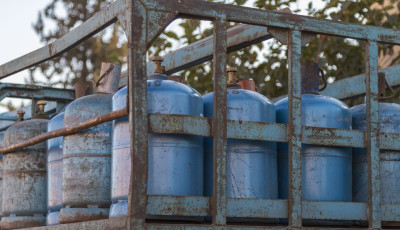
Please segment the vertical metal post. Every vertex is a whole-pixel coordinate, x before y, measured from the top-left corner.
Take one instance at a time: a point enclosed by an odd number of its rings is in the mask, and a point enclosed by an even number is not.
[[[378,72],[377,68],[378,50],[377,43],[373,41],[368,41],[366,53],[367,62],[366,69],[366,103],[367,125],[366,141],[367,143],[367,153],[369,188],[369,203],[368,213],[369,227],[373,229],[381,229],[380,212],[380,168],[379,145],[379,123],[378,80]]]
[[[289,227],[296,227],[300,228],[302,225],[302,179],[301,164],[302,166],[301,157],[302,132],[301,89],[301,65],[300,61],[301,55],[301,31],[296,29],[289,32],[288,56],[288,62],[289,74],[288,81],[289,85],[288,92],[288,104],[289,114],[288,112],[289,120],[288,128],[289,162],[289,188],[288,211]]]
[[[213,45],[214,51],[213,55],[214,99],[214,108],[213,106],[214,115],[212,123],[213,141],[213,186],[212,209],[212,224],[222,226],[226,224],[227,202],[227,184],[226,180],[227,168],[227,157],[226,153],[227,147],[227,99],[226,76],[227,35],[227,27],[225,18],[219,18],[214,21],[214,36]]]
[[[147,78],[146,65],[147,29],[146,11],[141,5],[140,1],[132,0],[131,4],[130,32],[128,36],[128,58],[128,83],[129,117],[131,152],[131,167],[130,184],[128,202],[129,222],[126,227],[129,229],[145,229],[146,206],[147,200],[148,153],[147,100]]]

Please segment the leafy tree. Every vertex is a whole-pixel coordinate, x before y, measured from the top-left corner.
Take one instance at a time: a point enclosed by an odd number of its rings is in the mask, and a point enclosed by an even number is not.
[[[287,67],[287,47],[275,40],[248,47],[228,55],[228,64],[237,67],[241,78],[251,78],[255,80],[260,93],[272,98],[282,95],[287,93],[288,72]],[[317,62],[324,70],[326,76],[330,82],[349,77],[365,72],[365,55],[364,42],[351,39],[322,35],[318,35],[315,39],[302,49],[302,61],[310,61]],[[306,8],[306,13],[311,16],[361,24],[385,27],[394,29],[399,28],[400,18],[397,9],[400,5],[399,0],[388,0],[384,1],[366,0],[349,1],[337,0],[323,0],[325,6],[321,9],[316,9],[311,1]],[[186,76],[188,82],[202,93],[212,90],[212,67],[211,62],[182,71],[182,75]],[[201,28],[201,24],[194,20],[184,20],[180,25],[184,30],[184,35],[179,38],[185,44],[190,44],[212,34],[212,30],[208,28]],[[253,6],[261,9],[274,10],[290,7],[295,14],[299,9],[293,9],[295,0],[258,0],[253,2]],[[380,67],[385,67],[399,62],[397,53],[400,49],[396,50],[392,46],[380,45],[381,59],[388,55],[393,55],[386,64],[380,61]],[[250,1],[245,0],[223,1],[214,1],[242,5]],[[348,104],[360,103],[363,99],[347,100]],[[264,56],[261,62],[259,56]],[[230,26],[236,25],[231,22]]]
[[[48,83],[56,83],[71,84],[72,82],[68,80],[53,82],[53,76],[65,74],[68,79],[89,79],[98,77],[100,62],[109,61],[126,62],[126,44],[121,40],[122,32],[116,23],[107,39],[104,38],[105,33],[90,39],[62,56],[36,68],[46,75]],[[273,98],[287,93],[287,47],[274,40],[261,43],[228,54],[228,65],[237,66],[240,78],[254,78],[260,93]],[[364,42],[323,35],[318,35],[315,39],[302,49],[302,62],[307,60],[317,62],[324,69],[327,79],[331,82],[365,72],[365,55]],[[315,17],[392,28],[399,28],[400,19],[397,9],[400,5],[399,0],[358,0],[354,1],[340,0],[322,0],[324,4],[323,9],[316,9],[311,1],[306,8],[306,14]],[[60,37],[72,28],[91,17],[97,11],[109,4],[112,0],[102,1],[76,0],[78,1],[55,0],[40,12],[34,27],[43,42],[49,42]],[[152,47],[149,51],[149,56],[164,54],[171,51],[173,47],[191,44],[212,34],[212,27],[197,20],[185,19],[180,22],[179,27],[184,31],[182,35],[168,29],[154,42]],[[189,84],[201,93],[212,91],[212,61],[184,70],[180,74],[184,76]],[[295,0],[209,0],[213,1],[239,5],[250,5],[261,9],[272,10],[278,10],[289,6],[294,14],[299,12]],[[392,55],[399,51],[390,46],[381,44],[380,48],[381,56]],[[64,9],[67,14],[64,18],[56,15],[57,4]],[[381,64],[382,67],[399,62],[396,54],[394,57]],[[46,19],[56,24],[54,29],[46,29]],[[33,68],[30,81],[34,81],[33,74],[35,70]],[[229,28],[237,24],[230,22]]]
[[[127,50],[127,45],[124,41],[125,35],[117,22],[110,29],[106,30],[82,43],[59,57],[30,70],[30,75],[27,81],[33,83],[40,83],[50,85],[60,84],[64,86],[70,85],[79,80],[89,80],[96,79],[99,75],[101,62],[114,62],[121,63],[126,62]],[[108,5],[113,1],[109,0],[102,1],[82,0],[69,1],[67,0],[54,0],[38,13],[37,21],[32,25],[34,29],[43,43],[49,43],[61,37],[73,28],[92,17],[97,12]],[[37,70],[47,78],[45,82],[40,81],[34,77]],[[65,16],[58,15],[61,9]],[[59,76],[64,76],[61,80]]]

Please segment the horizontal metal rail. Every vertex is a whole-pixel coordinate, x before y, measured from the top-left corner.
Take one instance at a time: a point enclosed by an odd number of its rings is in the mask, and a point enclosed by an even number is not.
[[[147,199],[146,215],[151,216],[211,216],[210,201],[210,197],[191,197],[169,196],[158,196],[150,195]],[[315,218],[329,220],[367,220],[367,203],[335,202],[307,201],[302,201],[303,219],[313,219]],[[287,200],[250,199],[240,199],[228,198],[227,203],[227,217],[234,217],[261,218],[288,218]],[[113,226],[109,224],[115,224],[116,229],[124,226],[123,222],[126,222],[125,218],[111,219],[106,222],[103,220],[78,223],[61,225],[57,226],[33,228],[34,229],[53,229],[57,227],[59,229],[71,229],[75,226],[91,225],[95,223],[101,223],[105,226]],[[387,221],[397,221],[399,213],[398,211],[399,205],[382,205],[382,220]],[[179,229],[188,229],[186,224],[169,224],[166,222],[157,226],[174,226]],[[237,226],[238,229],[251,229],[255,226]],[[192,225],[198,229],[203,227],[200,225]],[[268,228],[268,226],[262,226],[262,228]],[[279,227],[283,229],[289,229],[285,227]],[[102,225],[99,229],[104,229]]]
[[[184,115],[148,114],[148,133],[181,134],[194,135],[208,137],[213,137],[212,131],[212,118],[206,118]],[[287,130],[288,126],[284,124],[261,122],[234,120],[227,120],[227,138],[234,139],[256,140],[276,142],[288,142]],[[311,127],[304,126],[302,129],[303,143],[326,146],[340,146],[347,147],[366,148],[365,131],[329,128]],[[102,115],[89,120],[67,128],[60,129],[45,133],[19,143],[0,149],[0,154],[14,151],[18,149],[28,147],[55,137],[70,135],[91,127],[120,118],[128,116],[126,108]],[[386,133],[380,132],[380,149],[400,150],[400,134],[398,133]]]
[[[400,44],[400,31],[380,27],[363,25],[304,16],[294,14],[290,15],[283,13],[246,7],[209,2],[201,0],[173,0],[169,1],[157,0],[145,0],[144,3],[148,10],[155,10],[171,12],[177,12],[184,17],[196,17],[200,19],[207,20],[214,18],[218,18],[222,15],[226,15],[227,21],[264,26],[276,27],[286,29],[292,29],[297,28],[303,31],[319,34],[324,34],[362,40],[369,40],[383,43],[396,44]]]
[[[79,124],[73,126],[55,130],[50,132],[43,133],[30,139],[22,141],[16,144],[11,145],[0,149],[0,154],[8,153],[23,148],[34,145],[52,138],[73,134],[85,129],[107,122],[120,118],[128,116],[127,108],[115,111],[106,114],[100,115],[92,119],[83,122],[77,123]]]
[[[65,89],[36,85],[20,84],[0,83],[0,101],[7,97],[21,98],[34,99],[48,100],[57,101],[65,101],[69,102],[75,99],[75,94],[74,90],[70,89]]]

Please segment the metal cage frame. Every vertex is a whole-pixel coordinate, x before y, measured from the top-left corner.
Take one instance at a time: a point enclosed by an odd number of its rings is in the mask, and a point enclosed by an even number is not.
[[[302,228],[302,219],[349,220],[367,220],[371,229],[380,229],[382,221],[398,221],[400,217],[400,205],[380,205],[379,149],[400,150],[400,134],[379,132],[378,101],[378,43],[400,44],[400,31],[395,30],[322,19],[198,0],[117,0],[67,34],[52,43],[12,61],[0,66],[0,79],[58,56],[97,33],[116,21],[120,22],[128,38],[128,74],[127,81],[129,96],[129,116],[131,135],[132,172],[129,194],[129,217],[44,227],[39,227],[34,229],[210,229],[291,229]],[[180,115],[147,114],[147,69],[152,66],[146,64],[146,51],[167,25],[177,18],[192,18],[212,21],[214,25],[214,34],[212,40],[212,50],[214,85],[214,115],[213,119]],[[301,47],[307,43],[310,37],[317,34],[324,34],[367,41],[365,49],[367,60],[365,74],[338,82],[335,87],[336,91],[348,81],[357,82],[356,92],[343,90],[341,97],[349,97],[366,92],[367,118],[367,131],[304,127],[301,122],[301,88],[300,67]],[[227,120],[226,53],[235,49],[227,35],[227,21],[255,25],[246,28],[262,32],[255,37],[239,34],[232,34],[242,38],[242,47],[259,41],[268,37],[267,26],[282,43],[288,44],[288,71],[289,124],[282,124]],[[196,135],[214,138],[213,197],[148,196],[146,191],[148,160],[147,155],[148,147],[147,136],[143,133],[179,133]],[[335,146],[359,147],[367,149],[369,178],[369,203],[302,201],[301,153],[302,143]],[[288,142],[289,148],[289,200],[237,199],[227,198],[226,194],[226,146],[227,138]],[[146,215],[207,216],[212,216],[212,224],[195,224],[145,223]],[[269,218],[288,218],[288,226],[249,226],[227,225],[226,217]],[[197,57],[185,55],[184,48],[174,54],[172,59],[181,60],[180,66],[166,65],[166,73],[172,73],[205,60],[204,56],[211,57],[209,50]],[[400,67],[396,66],[385,69],[394,74]],[[400,84],[400,80],[394,75],[388,79]],[[362,83],[365,75],[365,88]]]

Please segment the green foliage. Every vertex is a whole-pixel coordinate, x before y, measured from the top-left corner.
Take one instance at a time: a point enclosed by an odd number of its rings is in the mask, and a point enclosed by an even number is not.
[[[64,86],[71,85],[76,81],[83,80],[96,80],[99,74],[101,62],[125,63],[127,54],[127,44],[120,39],[125,37],[124,33],[117,22],[108,30],[104,31],[82,43],[59,57],[30,70],[30,76],[26,81],[30,83],[40,83],[48,85],[53,85],[60,84]],[[43,43],[49,43],[62,36],[78,25],[87,20],[100,10],[110,4],[112,0],[99,1],[85,0],[77,0],[73,1],[63,0],[54,0],[42,10],[38,14],[37,20],[33,25],[34,30],[39,36]],[[38,80],[35,76],[36,71],[42,73],[46,78],[45,82]],[[60,16],[57,12],[61,11],[65,12],[65,16]],[[63,76],[62,80],[59,76]],[[50,27],[53,23],[53,28]]]
[[[287,47],[274,39],[254,45],[229,54],[227,63],[238,68],[239,77],[243,79],[252,79],[256,82],[259,92],[270,98],[276,97],[287,93]],[[101,61],[126,62],[126,43],[121,43],[120,38],[122,34],[117,23],[112,29],[111,38],[104,39],[102,34],[89,40],[55,60],[49,62],[39,67],[40,71],[44,72],[50,81],[54,74],[66,73],[67,79],[88,79],[98,76],[98,71]],[[319,35],[315,39],[302,49],[302,61],[311,61],[319,63],[330,82],[365,72],[365,51],[363,42],[350,39]],[[383,5],[384,0],[357,0],[353,1],[341,0],[322,0],[324,4],[323,9],[316,9],[310,0],[306,2],[306,14],[315,17],[390,28],[399,28],[400,19],[398,13],[392,11],[396,8],[400,8],[400,0],[389,0],[390,4]],[[112,0],[102,1],[78,0],[73,2],[65,0],[55,0],[40,13],[34,27],[44,43],[60,37],[73,27],[86,20],[96,12],[109,3]],[[180,22],[179,27],[183,31],[182,35],[169,29],[156,39],[148,53],[149,56],[158,55],[163,55],[171,51],[174,47],[188,45],[213,34],[212,25],[206,24],[198,20],[186,19]],[[184,76],[189,84],[201,93],[212,91],[212,62],[208,62],[185,70],[179,73]],[[300,13],[296,6],[306,1],[286,0],[208,0],[211,1],[239,5],[245,5],[267,10],[278,10],[283,8],[290,7],[293,13]],[[57,3],[66,9],[67,17],[61,19],[55,13]],[[56,26],[55,30],[45,30],[44,18],[55,22]],[[382,55],[393,53],[392,46],[382,45],[380,49]],[[229,22],[229,28],[238,24]],[[399,58],[394,58],[392,64],[397,63]],[[63,81],[64,85],[72,81]]]

